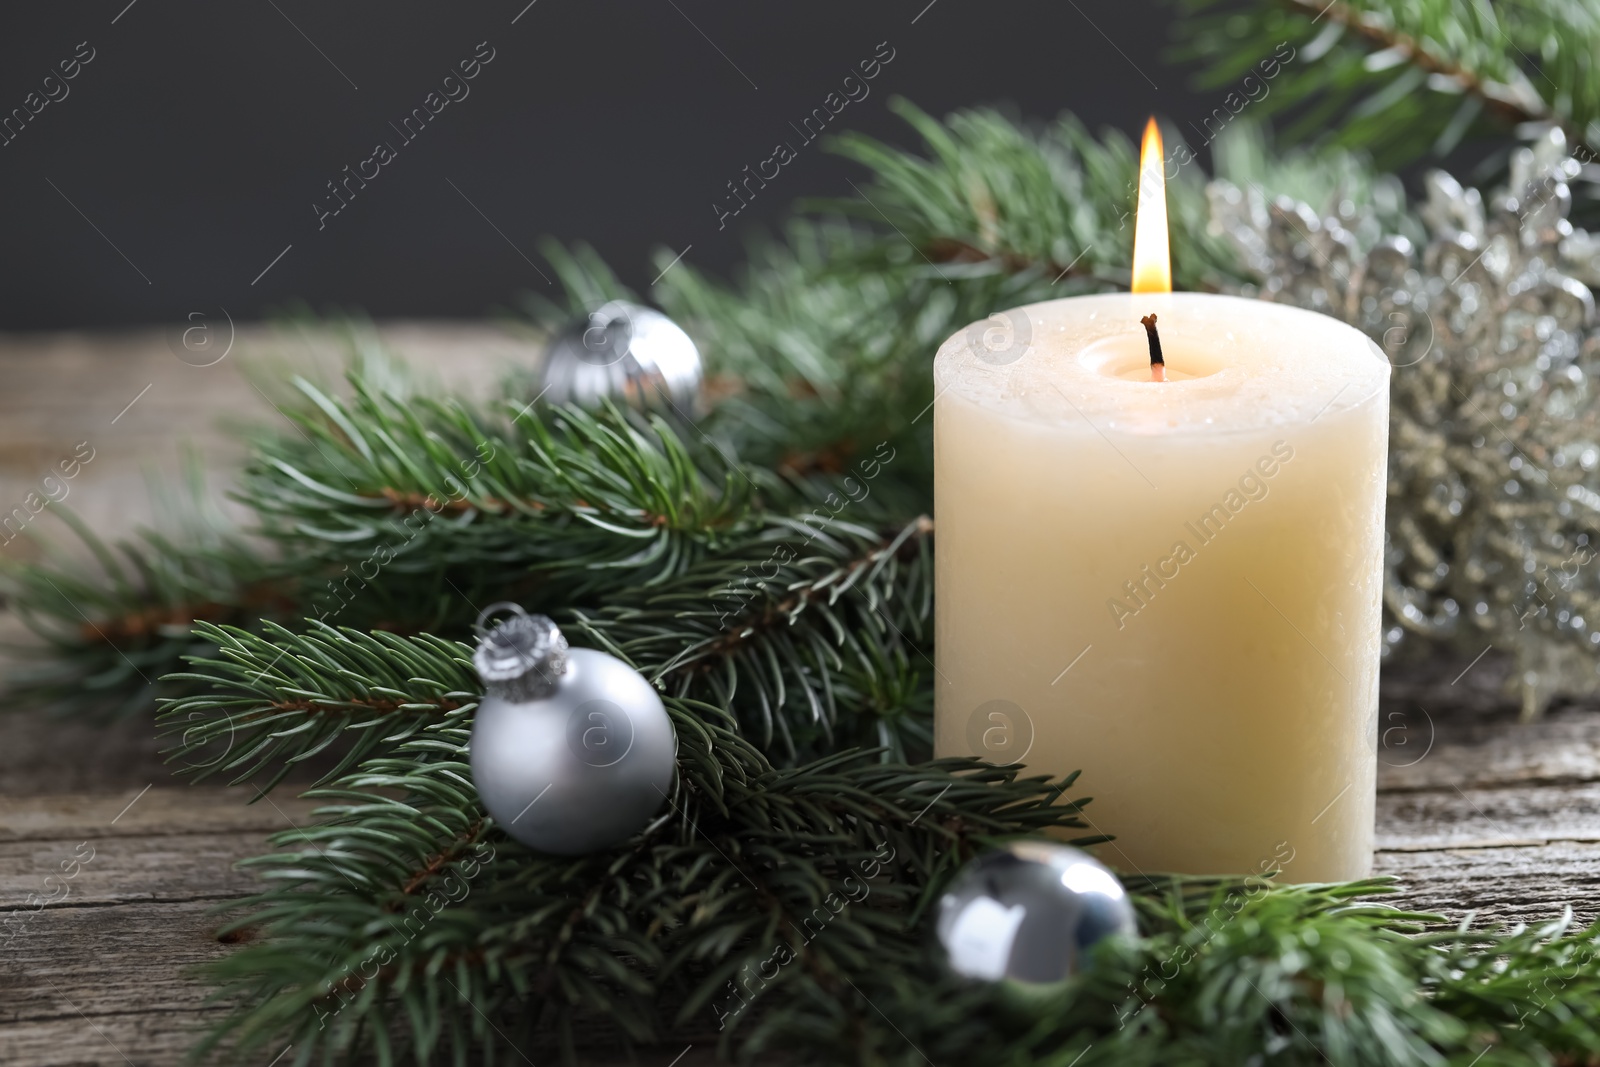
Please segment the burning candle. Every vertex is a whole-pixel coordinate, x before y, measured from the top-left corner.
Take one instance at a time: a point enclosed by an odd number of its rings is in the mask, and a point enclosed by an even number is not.
[[[1281,869],[1290,881],[1349,879],[1369,874],[1372,860],[1389,363],[1362,332],[1318,314],[1261,301],[1171,291],[1160,141],[1152,121],[1142,154],[1132,292],[1056,300],[1003,312],[948,339],[935,360],[937,654],[936,752],[1025,765],[1029,773],[1084,772],[1074,792],[1094,797],[1085,815],[1098,832],[1116,836],[1100,855],[1123,870],[1221,874]]]

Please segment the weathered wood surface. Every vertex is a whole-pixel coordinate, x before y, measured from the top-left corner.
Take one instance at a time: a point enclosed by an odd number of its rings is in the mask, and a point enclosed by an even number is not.
[[[187,969],[232,950],[218,941],[216,905],[251,892],[253,878],[233,865],[264,850],[269,833],[311,820],[313,805],[283,788],[270,801],[249,805],[250,791],[182,784],[160,760],[158,740],[149,722],[102,724],[51,720],[18,710],[0,718],[0,922],[13,921],[0,931],[0,1062],[17,1065],[175,1065],[217,1012]],[[1498,691],[1504,665],[1490,655],[1477,664],[1443,663],[1386,673],[1381,718],[1377,872],[1401,879],[1392,903],[1440,913],[1454,922],[1474,911],[1478,921],[1541,922],[1572,908],[1584,921],[1595,918],[1600,897],[1600,717],[1594,706],[1566,705],[1533,725],[1518,724],[1514,703]],[[102,530],[120,531],[150,515],[134,471],[142,460],[173,468],[176,437],[198,440],[210,459],[227,458],[233,446],[214,429],[218,420],[271,411],[232,364],[196,370],[173,359],[160,335],[96,342],[61,337],[0,341],[0,369],[10,388],[0,392],[0,502],[24,494],[40,472],[93,430],[100,453],[73,484],[71,500]],[[390,335],[415,357],[433,361],[459,381],[490,382],[495,366],[527,357],[527,341],[495,330],[405,328]],[[659,1067],[700,1067],[713,1062],[709,1047],[659,1049],[637,1061]],[[303,357],[328,363],[334,348],[325,338],[301,338]],[[111,417],[146,384],[153,390],[114,423]],[[248,331],[243,349],[270,347],[265,334]]]
[[[1593,921],[1600,912],[1600,713],[1593,703],[1559,705],[1537,722],[1520,724],[1513,702],[1502,690],[1507,664],[1491,655],[1480,661],[1439,662],[1385,672],[1380,713],[1379,783],[1376,873],[1398,877],[1402,887],[1391,903],[1439,913],[1454,922],[1472,913],[1476,922],[1536,923],[1558,918],[1569,905],[1579,921]]]
[[[242,454],[233,430],[246,423],[262,424],[277,418],[271,404],[282,397],[286,372],[300,373],[320,383],[337,383],[353,344],[336,333],[239,325],[227,356],[208,366],[194,365],[216,357],[207,352],[188,352],[159,329],[108,335],[61,333],[0,336],[0,519],[28,505],[28,496],[62,498],[97,531],[123,531],[158,519],[145,484],[151,470],[171,476],[181,470],[185,451],[199,456],[207,467],[225,466]],[[533,365],[539,349],[535,339],[510,327],[395,323],[378,331],[384,344],[434,380],[484,396],[507,368]],[[93,457],[76,467],[73,477],[44,485],[81,443]],[[1,537],[4,555],[30,555],[39,549],[31,539]],[[29,527],[51,541],[61,534],[60,525],[41,516]],[[205,323],[221,351],[230,334],[227,322]],[[231,511],[219,478],[211,496],[217,505]]]
[[[5,949],[0,981],[0,1059],[16,1064],[177,1064],[196,1031],[216,1019],[185,969],[230,950],[216,940],[216,904],[249,893],[253,879],[233,864],[264,849],[268,833],[313,819],[313,804],[284,791],[267,802],[249,805],[250,791],[179,784],[160,761],[149,724],[132,721],[96,727],[18,715],[0,721],[0,909],[13,914],[28,910],[28,894],[60,897],[33,913]],[[1570,907],[1583,919],[1594,919],[1600,894],[1600,717],[1589,707],[1560,707],[1539,723],[1520,725],[1512,702],[1474,686],[1455,709],[1435,693],[1431,719],[1409,737],[1391,734],[1381,752],[1377,871],[1402,880],[1394,903],[1441,913],[1454,922],[1473,911],[1479,921],[1542,922]],[[1414,670],[1386,684],[1384,715],[1404,712],[1418,686]],[[86,847],[95,850],[71,880],[47,882]],[[709,1049],[695,1048],[677,1066],[711,1063]],[[640,1061],[666,1067],[683,1048]]]
[[[251,806],[249,790],[185,785],[162,763],[157,735],[149,721],[102,724],[57,720],[10,708],[0,719],[0,1063],[12,1067],[83,1065],[176,1065],[223,1008],[205,1006],[206,990],[188,971],[231,950],[217,940],[218,904],[248,894],[256,882],[234,864],[266,850],[269,834],[311,820],[314,804],[295,798],[291,787]],[[274,368],[267,378],[281,381],[287,368],[321,382],[336,382],[351,346],[330,333],[242,326],[226,359],[205,367],[180,359],[160,330],[109,336],[62,334],[0,337],[0,520],[47,488],[40,483],[84,441],[95,453],[65,485],[66,501],[97,531],[114,537],[161,520],[146,488],[146,473],[173,478],[188,446],[211,468],[224,468],[241,454],[228,429],[278,418],[245,368]],[[383,344],[432,378],[469,393],[488,396],[503,374],[537,359],[538,340],[508,326],[400,323],[379,327]],[[43,549],[81,553],[46,511],[26,524],[39,539],[0,537],[0,554],[28,559]],[[678,1046],[640,1056],[645,1067],[705,1067],[710,1049]],[[210,485],[211,502],[227,510],[225,474]],[[0,643],[18,637],[16,621],[0,612]],[[211,323],[220,345],[227,324]]]

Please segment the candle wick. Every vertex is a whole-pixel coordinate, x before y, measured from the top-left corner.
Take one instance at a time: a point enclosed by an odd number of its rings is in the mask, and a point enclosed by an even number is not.
[[[1147,333],[1152,380],[1157,381],[1165,381],[1164,359],[1159,336],[1156,326],[1157,318],[1156,314],[1151,313],[1140,320]]]

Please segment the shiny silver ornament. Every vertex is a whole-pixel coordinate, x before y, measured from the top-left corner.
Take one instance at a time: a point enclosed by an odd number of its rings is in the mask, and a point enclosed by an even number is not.
[[[1554,695],[1600,691],[1600,568],[1594,531],[1600,519],[1600,340],[1591,285],[1600,284],[1600,236],[1576,229],[1568,218],[1576,185],[1592,181],[1557,128],[1512,155],[1508,187],[1485,195],[1436,170],[1426,177],[1427,199],[1412,221],[1383,211],[1380,197],[1363,206],[1342,193],[1318,208],[1219,180],[1209,187],[1213,224],[1239,248],[1257,280],[1242,292],[1321,311],[1364,329],[1386,351],[1392,363],[1385,600],[1385,653],[1417,638],[1453,644],[1464,657],[1479,656],[1490,647],[1514,661],[1507,684],[1521,695],[1525,717],[1537,715]]]
[[[979,856],[954,879],[941,900],[936,930],[950,967],[960,975],[990,981],[1009,980],[1033,986],[1058,982],[1080,971],[1087,950],[1108,937],[1137,935],[1134,911],[1119,880],[1109,869],[1082,851],[1049,841],[1023,840]]]
[[[589,408],[608,398],[642,409],[691,417],[696,413],[703,374],[701,357],[692,339],[666,315],[647,307],[623,301],[609,301],[558,334],[546,352],[540,383],[543,398],[552,403],[575,403]]]
[[[548,617],[526,614],[513,605],[495,605],[515,612],[481,637],[473,659],[486,689],[475,717],[469,748],[472,777],[488,812],[509,835],[536,850],[563,855],[583,854],[609,847],[639,832],[662,805],[673,783],[676,741],[673,726],[655,689],[637,672],[617,658],[595,650],[571,648]]]

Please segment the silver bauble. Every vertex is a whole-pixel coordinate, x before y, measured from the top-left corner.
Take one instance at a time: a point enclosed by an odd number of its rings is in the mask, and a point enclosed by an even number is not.
[[[472,777],[487,811],[508,834],[532,848],[554,854],[577,855],[602,849],[626,839],[645,827],[672,788],[676,741],[672,723],[656,691],[639,673],[615,657],[590,649],[570,649],[551,619],[518,612],[481,637],[474,659],[486,691],[475,717],[469,746]]]
[[[703,373],[701,357],[692,339],[666,315],[647,307],[623,301],[610,301],[558,334],[547,350],[541,375],[541,397],[552,403],[575,403],[589,408],[608,398],[639,408],[692,416],[697,406]]]
[[[1046,841],[1024,839],[978,857],[957,875],[941,899],[936,929],[950,967],[960,975],[991,981],[1008,980],[1033,985],[1059,982],[1079,971],[1085,951],[1107,937],[1136,935],[1134,910],[1115,874],[1078,849]]]

